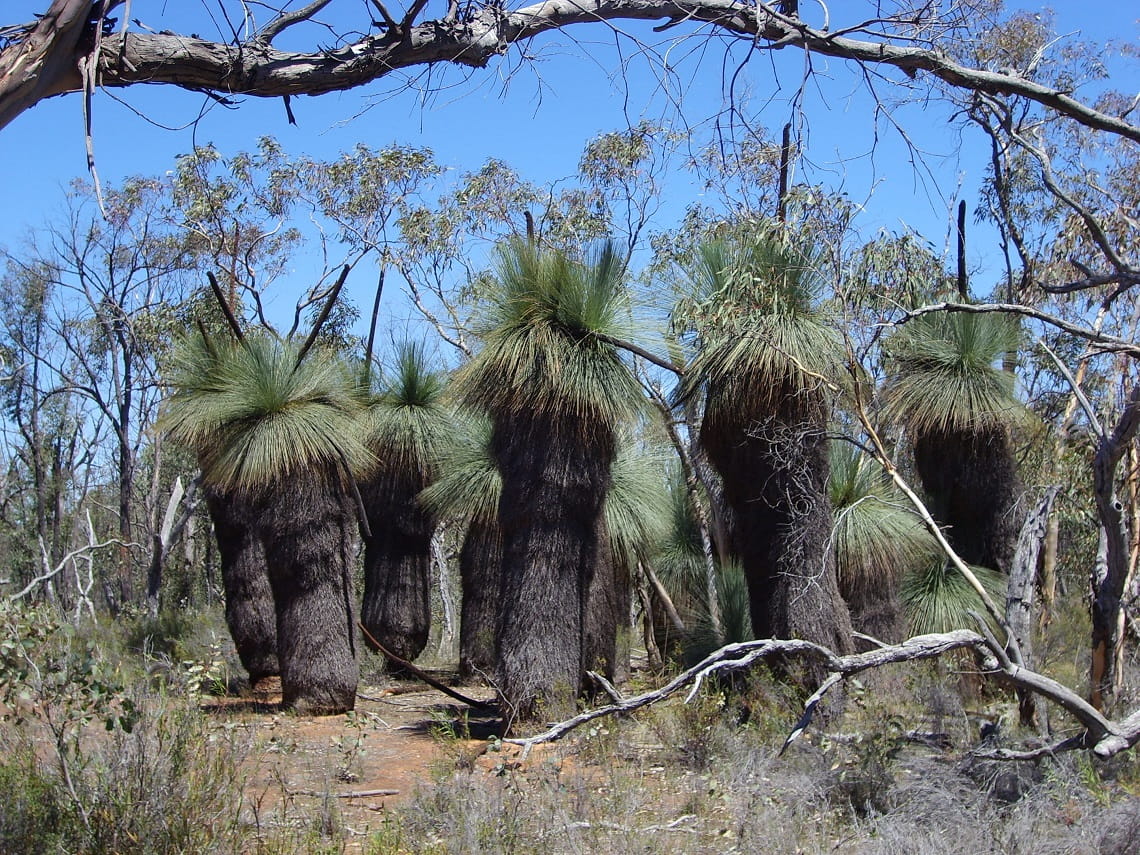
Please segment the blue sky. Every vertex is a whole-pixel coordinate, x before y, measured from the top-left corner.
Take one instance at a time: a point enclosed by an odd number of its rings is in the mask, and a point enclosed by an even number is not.
[[[533,62],[519,64],[517,50],[507,60],[464,80],[460,69],[433,72],[449,87],[426,101],[410,90],[381,98],[397,81],[348,93],[293,99],[298,127],[288,126],[281,100],[246,99],[237,111],[212,107],[197,124],[187,126],[207,102],[203,96],[166,87],[137,87],[97,95],[94,106],[95,149],[101,179],[112,185],[133,174],[160,174],[171,168],[175,156],[196,144],[215,143],[225,154],[253,147],[259,135],[274,134],[289,153],[331,158],[361,141],[376,148],[393,142],[431,147],[440,162],[460,171],[474,169],[492,155],[512,163],[524,177],[540,183],[573,174],[584,143],[593,136],[645,118],[658,119],[669,112],[669,101],[644,65],[633,61],[625,78],[618,71],[631,46],[619,57],[607,27],[579,27],[568,34],[553,34],[530,45]],[[871,119],[871,102],[859,79],[844,64],[814,59],[817,83],[808,87],[809,155],[817,167],[811,178],[846,190],[855,201],[869,200],[861,225],[868,230],[909,222],[940,248],[948,233],[950,211],[960,184],[969,201],[985,166],[969,139],[963,147],[936,108],[907,107],[899,116],[927,157],[938,181],[927,184],[909,164],[910,156],[887,121]],[[22,234],[61,208],[64,187],[74,178],[87,178],[80,98],[73,95],[42,102],[0,131],[0,186],[6,215],[0,225],[0,244],[16,247]],[[674,50],[685,118],[698,128],[723,106],[721,48],[695,39]],[[759,121],[778,129],[790,114],[788,101],[804,71],[804,56],[797,50],[754,57],[738,91],[751,94],[752,105],[766,104]],[[1139,12],[1132,0],[1090,4],[1066,0],[1055,4],[1058,30],[1098,41],[1140,38]],[[200,4],[134,0],[132,14],[158,29],[202,8]],[[47,0],[5,0],[0,25],[26,20],[47,7]],[[669,187],[669,203],[678,211],[696,198],[698,188],[679,176]],[[1140,91],[1140,70],[1133,61],[1126,80],[1116,79],[1117,88]],[[988,253],[984,232],[971,245],[972,263],[983,266]],[[1021,1],[1015,5],[1035,9],[1045,5]],[[703,42],[706,54],[687,53]],[[211,31],[197,21],[196,29],[207,37]],[[644,26],[643,35],[661,41]]]

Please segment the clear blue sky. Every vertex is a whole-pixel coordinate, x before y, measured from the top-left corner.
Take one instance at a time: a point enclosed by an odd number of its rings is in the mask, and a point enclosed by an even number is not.
[[[411,91],[378,100],[395,82],[346,93],[292,100],[299,126],[288,126],[281,100],[246,99],[237,111],[214,107],[193,127],[185,127],[208,101],[203,96],[167,87],[137,87],[96,95],[94,108],[96,157],[102,181],[113,184],[132,174],[160,174],[171,168],[175,155],[211,141],[225,153],[251,148],[261,134],[275,135],[289,153],[331,158],[361,141],[376,148],[394,142],[432,147],[440,162],[460,170],[474,169],[492,155],[512,163],[523,176],[540,183],[573,174],[584,142],[596,134],[662,115],[667,103],[643,65],[636,65],[622,84],[613,37],[604,24],[543,37],[527,48],[537,61],[519,66],[517,49],[505,61],[464,79],[461,69],[433,72],[452,87],[423,102]],[[862,223],[866,229],[912,223],[939,247],[947,232],[949,209],[961,184],[969,200],[984,168],[983,160],[947,132],[942,113],[911,107],[901,117],[919,145],[930,152],[940,190],[925,186],[909,165],[909,155],[885,122],[871,120],[868,96],[848,66],[815,58],[820,84],[809,87],[810,156],[819,167],[811,179],[841,186],[860,202],[875,188]],[[61,207],[63,189],[74,177],[87,178],[80,97],[73,95],[42,102],[0,132],[0,187],[6,215],[0,225],[0,245],[17,246],[21,234]],[[752,59],[743,88],[757,105],[772,97],[760,120],[776,129],[788,118],[788,102],[803,71],[803,53],[786,51]],[[1056,2],[1058,31],[1100,41],[1111,38],[1138,41],[1140,10],[1132,0],[1096,3]],[[713,43],[702,58],[692,54],[682,61],[685,117],[698,125],[722,107],[722,49]],[[202,14],[199,2],[175,4],[165,0],[133,0],[132,15],[153,26],[189,30],[177,19]],[[0,25],[24,21],[47,8],[48,0],[6,0],[0,13]],[[669,191],[677,211],[694,199],[697,189],[680,180]],[[1130,80],[1114,80],[1117,88],[1140,91],[1140,72],[1135,61],[1127,67]],[[975,261],[987,252],[976,240],[970,251]],[[675,53],[675,62],[694,48],[696,39]],[[207,38],[212,31],[198,20],[193,29]],[[1036,9],[1045,5],[1024,0],[1013,5]],[[874,158],[869,155],[877,130],[880,135]]]

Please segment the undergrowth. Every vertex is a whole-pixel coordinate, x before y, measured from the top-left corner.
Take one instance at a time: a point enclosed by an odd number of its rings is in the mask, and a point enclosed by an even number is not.
[[[1140,769],[1130,754],[1104,764],[1078,752],[1023,767],[977,761],[968,752],[980,742],[979,724],[1014,721],[1015,702],[997,692],[963,700],[953,665],[887,668],[847,684],[847,712],[780,750],[802,707],[802,696],[764,671],[707,686],[688,704],[678,697],[624,717],[597,720],[554,747],[536,748],[525,764],[501,739],[473,739],[477,722],[443,717],[431,731],[444,749],[414,795],[361,828],[349,828],[332,789],[354,781],[368,723],[359,715],[345,718],[344,733],[332,744],[329,791],[314,801],[295,800],[283,782],[252,782],[250,768],[259,768],[255,727],[202,711],[202,695],[227,688],[229,651],[219,650],[213,635],[177,620],[150,628],[177,636],[175,645],[140,662],[123,655],[138,638],[109,627],[77,631],[45,608],[0,604],[0,834],[0,853],[368,853],[375,855],[620,852],[627,853],[962,853],[1128,853],[1140,834]]]

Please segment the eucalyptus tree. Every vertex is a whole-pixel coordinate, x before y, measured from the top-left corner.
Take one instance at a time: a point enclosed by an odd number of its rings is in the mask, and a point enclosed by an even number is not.
[[[572,710],[583,673],[586,651],[585,613],[588,589],[604,533],[603,509],[620,430],[641,408],[639,385],[606,337],[626,335],[628,315],[622,260],[612,245],[603,245],[584,261],[517,239],[502,246],[480,351],[457,377],[458,392],[468,408],[487,414],[492,423],[492,452],[503,481],[499,517],[503,538],[502,593],[499,601],[497,679],[508,717],[556,716]]]
[[[113,577],[104,580],[104,594],[112,616],[137,599],[139,563],[128,544],[150,541],[157,530],[155,507],[140,513],[140,482],[149,467],[162,467],[161,447],[152,443],[151,428],[162,395],[157,366],[175,336],[177,307],[186,299],[188,278],[193,261],[185,236],[169,228],[164,216],[165,186],[160,179],[131,178],[118,187],[103,189],[100,211],[93,187],[76,183],[66,197],[64,219],[33,233],[17,250],[2,252],[10,288],[23,289],[39,301],[36,311],[42,316],[10,342],[21,361],[15,368],[35,375],[35,382],[49,399],[65,396],[75,424],[85,426],[77,441],[91,443],[92,478],[97,466],[111,473],[113,523],[120,545]],[[20,353],[34,342],[35,352]],[[46,499],[41,478],[40,495]]]
[[[366,644],[377,643],[404,660],[414,660],[426,646],[430,630],[430,587],[431,543],[437,516],[416,498],[437,476],[437,462],[454,428],[453,417],[443,401],[444,377],[428,368],[423,345],[407,343],[398,350],[394,368],[364,414],[364,441],[378,461],[370,475],[359,483],[369,529],[364,535],[364,586],[361,621],[367,631]]]
[[[843,652],[852,648],[849,614],[838,592],[831,540],[832,514],[828,493],[828,421],[835,395],[835,382],[845,374],[844,351],[837,331],[819,304],[822,285],[812,253],[760,227],[749,236],[699,245],[687,267],[694,297],[677,308],[674,323],[687,328],[698,351],[684,379],[682,396],[704,403],[699,439],[724,482],[724,497],[734,513],[733,548],[748,583],[752,627],[756,637],[804,638]]]
[[[263,334],[224,344],[202,336],[184,341],[170,378],[173,389],[163,419],[165,430],[196,452],[205,484],[248,502],[249,516],[263,547],[276,614],[277,647],[285,706],[306,714],[334,714],[353,709],[358,678],[352,599],[352,571],[357,520],[352,494],[353,478],[367,471],[374,460],[361,440],[359,388],[344,364],[332,352],[311,348],[312,337],[302,346]]]
[[[947,538],[965,562],[1007,573],[1011,564],[1019,527],[1016,506],[1021,490],[1010,430],[1026,413],[1014,394],[1015,376],[1001,368],[1000,361],[1020,345],[1020,328],[1015,319],[999,314],[937,313],[919,316],[907,322],[884,341],[889,374],[884,394],[887,416],[905,425],[913,451],[915,464],[934,518],[948,527]]]

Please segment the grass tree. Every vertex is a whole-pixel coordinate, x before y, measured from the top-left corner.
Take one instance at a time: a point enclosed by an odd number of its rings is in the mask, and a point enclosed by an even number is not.
[[[453,519],[466,527],[459,556],[461,596],[459,667],[461,677],[489,676],[494,670],[502,559],[502,538],[498,518],[502,481],[491,452],[491,424],[484,418],[471,418],[459,424],[449,447],[444,452],[439,462],[440,477],[421,494],[420,502],[439,516]]]
[[[700,441],[723,480],[725,498],[735,517],[733,548],[747,580],[753,631],[757,637],[804,638],[845,653],[852,645],[849,615],[838,591],[831,540],[832,512],[827,487],[829,457],[827,427],[833,401],[832,382],[844,374],[844,352],[836,330],[819,307],[821,284],[812,256],[782,239],[760,232],[745,238],[700,245],[688,270],[696,296],[677,318],[693,332],[698,351],[683,387],[684,396],[704,399]]]
[[[830,449],[829,491],[835,517],[833,541],[839,589],[850,610],[853,628],[881,640],[892,643],[901,641],[908,628],[900,595],[900,584],[908,574],[925,573],[940,554],[938,545],[918,517],[885,481],[878,463],[847,442],[833,440]],[[916,608],[922,605],[920,598],[911,602]]]
[[[627,436],[621,441],[612,467],[610,487],[606,495],[603,513],[605,536],[599,545],[600,553],[587,593],[585,663],[587,668],[601,673],[612,681],[621,682],[628,678],[631,599],[633,572],[642,556],[666,534],[670,519],[670,508],[663,467],[658,457],[645,449],[632,437]]]
[[[351,478],[369,467],[372,458],[361,440],[359,425],[360,398],[346,368],[333,354],[258,334],[230,344],[214,343],[202,336],[184,342],[170,381],[175,390],[167,402],[164,423],[169,433],[196,452],[206,485],[249,504],[248,520],[262,542],[275,607],[277,647],[285,706],[305,714],[334,714],[353,709],[358,678],[351,591],[356,517]]]
[[[742,570],[737,562],[716,563],[715,581],[719,620],[714,620],[709,606],[707,564],[697,516],[692,505],[693,498],[679,469],[674,469],[666,478],[668,516],[665,534],[656,541],[652,561],[677,610],[685,615],[686,632],[675,640],[682,643],[685,662],[694,664],[725,644],[747,641],[755,637],[752,630],[748,587]],[[658,640],[659,647],[668,648],[670,624],[663,620],[657,628],[666,634]]]
[[[208,486],[205,490],[205,500],[218,548],[225,600],[225,618],[240,660],[248,674],[251,686],[256,687],[266,678],[281,675],[277,647],[276,616],[264,550],[251,514],[252,509],[249,497]]]
[[[915,463],[933,517],[948,527],[948,539],[965,562],[1009,573],[1018,532],[1016,505],[1021,489],[1009,429],[1025,412],[1014,396],[1014,376],[999,365],[1005,355],[1017,351],[1021,334],[1016,320],[1001,314],[931,313],[909,320],[884,342],[890,370],[885,392],[887,416],[905,425],[913,451]]]
[[[370,529],[364,536],[365,586],[360,620],[374,640],[402,659],[413,660],[425,649],[430,631],[430,587],[431,541],[436,525],[436,515],[416,498],[434,480],[438,460],[454,427],[453,418],[443,402],[444,377],[428,368],[422,344],[405,344],[398,352],[394,368],[365,415],[365,442],[379,462],[359,485]]]
[[[507,716],[525,718],[558,716],[572,711],[582,678],[586,652],[584,617],[588,590],[604,532],[603,508],[621,427],[639,410],[641,398],[638,384],[606,337],[627,335],[623,261],[611,245],[606,245],[584,262],[525,241],[513,241],[500,249],[495,286],[479,351],[457,379],[465,405],[488,416],[492,425],[491,450],[503,482],[499,510],[503,550],[496,677]]]

